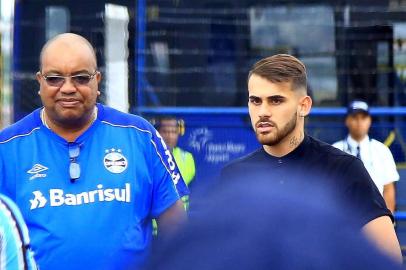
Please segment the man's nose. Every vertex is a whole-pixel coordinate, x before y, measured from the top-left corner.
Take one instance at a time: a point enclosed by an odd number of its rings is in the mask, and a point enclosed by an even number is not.
[[[258,116],[259,115],[261,117],[270,117],[271,115],[271,109],[269,105],[265,102],[263,103],[259,106]]]
[[[77,91],[77,89],[72,80],[70,77],[65,77],[63,85],[60,87],[60,91],[69,94],[67,93],[72,93]]]

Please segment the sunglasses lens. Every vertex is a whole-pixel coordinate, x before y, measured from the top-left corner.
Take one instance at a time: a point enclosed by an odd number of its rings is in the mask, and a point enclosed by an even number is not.
[[[88,84],[91,79],[91,75],[88,75],[84,74],[82,75],[78,75],[72,76],[72,79],[75,84],[80,85],[84,85]]]
[[[78,163],[72,161],[70,164],[69,170],[70,178],[73,179],[78,179],[80,176],[80,167]]]
[[[69,149],[69,157],[72,158],[77,158],[79,156],[80,150],[79,146],[77,145],[75,146],[70,146]]]
[[[92,78],[96,75],[97,71],[96,71],[92,74],[79,74],[71,76],[53,75],[43,75],[41,74],[46,81],[48,85],[58,87],[62,87],[62,86],[65,82],[65,78],[69,78],[71,79],[73,84],[77,86],[86,85],[89,83]]]
[[[45,78],[47,83],[52,86],[60,86],[64,83],[65,79],[63,77],[55,76],[48,76],[46,77]]]
[[[77,144],[70,144],[68,148],[69,150],[70,165],[69,166],[69,172],[71,180],[74,180],[79,178],[80,176],[80,166],[77,161],[76,159],[77,159],[80,153],[80,146]]]

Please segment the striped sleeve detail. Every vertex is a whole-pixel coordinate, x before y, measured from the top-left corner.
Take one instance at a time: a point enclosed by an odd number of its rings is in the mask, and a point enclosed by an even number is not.
[[[5,270],[24,269],[28,269],[25,261],[23,252],[24,248],[23,240],[21,232],[18,223],[13,214],[10,208],[0,199],[0,228],[1,240],[0,261],[1,269]]]
[[[37,127],[33,129],[27,133],[23,134],[19,134],[11,137],[3,141],[0,141],[0,144],[3,144],[11,141],[17,138],[22,137],[28,136],[32,134],[35,131],[41,128],[39,127]]]

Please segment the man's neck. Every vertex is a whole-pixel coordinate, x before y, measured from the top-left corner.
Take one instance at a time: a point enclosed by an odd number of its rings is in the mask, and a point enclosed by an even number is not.
[[[69,142],[73,142],[90,127],[97,117],[97,109],[96,106],[91,114],[83,120],[83,123],[79,123],[73,126],[63,125],[55,121],[52,121],[48,116],[44,108],[42,111],[41,116],[42,120],[45,126],[50,129],[64,139]]]
[[[265,151],[272,156],[277,157],[282,157],[288,154],[297,148],[303,140],[304,138],[304,132],[303,130],[299,130],[295,132],[293,132],[280,141],[277,145],[273,145],[271,146],[267,145],[263,145]]]
[[[350,134],[350,137],[355,141],[358,143],[361,143],[367,136],[367,134],[363,136],[354,136]]]

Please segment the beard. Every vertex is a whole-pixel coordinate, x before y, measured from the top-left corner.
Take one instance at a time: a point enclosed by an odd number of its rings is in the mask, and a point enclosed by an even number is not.
[[[255,127],[255,131],[257,139],[261,144],[262,145],[273,146],[278,144],[291,133],[295,129],[297,121],[297,113],[295,113],[289,121],[280,129],[279,128],[276,124],[276,123],[266,120],[260,119],[257,123],[262,121],[266,122],[270,122],[273,124],[275,131],[267,133],[259,133]]]

